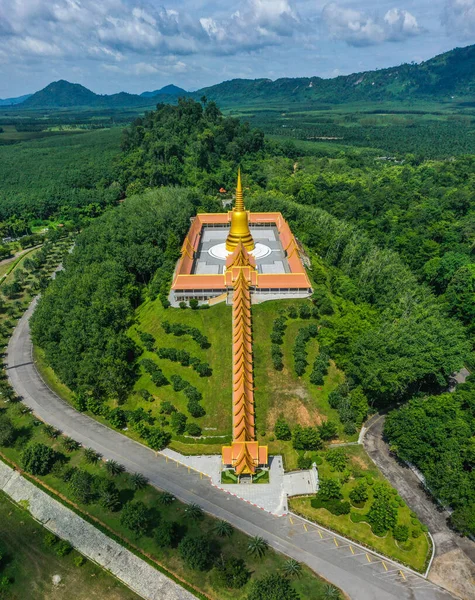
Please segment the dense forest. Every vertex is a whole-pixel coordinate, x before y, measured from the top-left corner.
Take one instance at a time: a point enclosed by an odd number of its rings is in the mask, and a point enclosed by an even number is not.
[[[64,272],[60,273],[41,299],[32,319],[32,333],[34,341],[45,350],[47,359],[64,382],[77,392],[89,392],[98,397],[109,396],[122,398],[133,383],[138,349],[125,332],[132,320],[134,308],[140,303],[142,287],[151,281],[155,273],[163,273],[167,283],[179,253],[179,242],[184,236],[189,226],[189,219],[200,206],[196,195],[185,190],[164,188],[129,200],[117,209],[106,213],[78,236],[74,252],[66,259]]]
[[[122,142],[123,155],[118,176],[118,189],[127,197],[123,205],[102,215],[78,237],[76,248],[66,263],[66,271],[52,284],[40,302],[33,321],[33,335],[62,380],[78,393],[88,392],[98,397],[123,397],[134,381],[138,350],[125,333],[144,294],[165,294],[174,262],[191,216],[198,210],[221,210],[216,198],[219,187],[232,188],[237,164],[243,164],[248,202],[253,210],[281,210],[311,255],[315,290],[312,300],[320,316],[319,339],[324,351],[346,372],[348,387],[361,390],[375,409],[407,402],[390,417],[386,432],[398,455],[419,465],[435,493],[457,509],[474,498],[465,490],[472,476],[471,440],[475,426],[470,401],[473,391],[469,384],[454,395],[442,395],[452,374],[465,364],[473,365],[474,267],[473,156],[436,161],[408,155],[399,160],[380,159],[375,153],[356,151],[299,154],[299,144],[266,140],[262,133],[232,117],[224,117],[214,103],[181,99],[177,106],[160,105],[126,129]],[[426,438],[431,451],[419,456],[411,448],[412,432],[421,427],[423,411],[432,421],[444,423],[444,434]],[[436,487],[433,475],[438,460],[449,460],[448,446],[462,456],[453,466],[454,481],[465,482],[460,490],[448,480]],[[455,512],[454,525],[464,532],[473,531],[473,522]],[[444,421],[449,406],[455,422]],[[147,190],[166,185],[178,187]]]
[[[264,138],[262,131],[250,128],[248,124],[242,123],[236,118],[224,117],[214,102],[199,103],[189,99],[180,98],[177,106],[159,105],[156,111],[148,113],[142,118],[136,119],[132,126],[125,130],[122,145],[125,155],[122,164],[120,180],[128,195],[142,191],[146,188],[162,185],[193,185],[214,195],[224,185],[231,188],[235,179],[237,164],[250,157],[255,163],[265,155]]]
[[[270,174],[266,187],[276,190],[304,205],[317,206],[346,221],[352,222],[364,229],[379,246],[394,249],[418,277],[429,285],[452,314],[456,315],[474,334],[475,300],[475,266],[473,257],[475,236],[475,207],[473,201],[473,191],[475,187],[475,157],[462,156],[449,161],[424,161],[420,163],[408,155],[401,165],[357,155],[348,155],[333,159],[323,158],[305,158],[299,162],[299,170],[294,175],[294,166],[289,160],[280,173]]]

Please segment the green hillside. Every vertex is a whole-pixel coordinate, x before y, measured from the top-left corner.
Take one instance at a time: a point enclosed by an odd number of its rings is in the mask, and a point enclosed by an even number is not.
[[[275,81],[268,79],[235,79],[196,91],[194,96],[198,98],[204,95],[224,106],[242,106],[265,101],[269,103],[279,103],[284,107],[286,103],[325,103],[338,104],[354,102],[405,100],[428,98],[444,101],[465,100],[475,96],[475,45],[462,48],[457,48],[419,64],[406,64],[381,70],[362,72],[330,79],[323,79],[319,77],[303,78],[282,78]]]
[[[110,95],[99,95],[79,84],[71,83],[65,80],[62,80],[51,83],[43,89],[30,96],[23,102],[15,107],[23,109],[87,107],[110,108],[152,107],[158,102],[174,102],[176,99],[176,93],[171,93],[158,91],[150,97],[146,96],[144,97],[124,92]]]

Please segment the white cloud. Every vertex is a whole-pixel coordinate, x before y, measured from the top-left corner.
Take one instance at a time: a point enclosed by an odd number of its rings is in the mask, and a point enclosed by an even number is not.
[[[458,39],[472,40],[475,35],[475,0],[447,0],[443,13],[442,22],[445,27],[448,34],[460,38]]]
[[[372,16],[359,10],[343,6],[333,2],[323,7],[322,14],[322,19],[330,34],[333,38],[342,40],[353,46],[363,46],[382,43],[388,41],[400,41],[412,36],[419,35],[422,31],[416,19],[412,14],[405,10],[394,8],[387,11],[384,16]]]

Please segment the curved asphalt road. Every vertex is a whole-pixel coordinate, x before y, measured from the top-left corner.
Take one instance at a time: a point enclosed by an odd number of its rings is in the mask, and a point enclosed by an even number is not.
[[[20,320],[9,342],[7,356],[7,372],[11,383],[16,392],[40,419],[54,426],[86,446],[93,448],[106,458],[118,461],[129,471],[143,473],[155,487],[168,491],[184,502],[199,504],[207,513],[227,521],[251,536],[259,535],[265,538],[273,548],[304,563],[342,589],[354,600],[449,600],[451,595],[421,578],[406,574],[406,579],[399,575],[397,567],[387,561],[388,572],[382,570],[381,562],[368,562],[363,551],[356,549],[356,557],[351,554],[348,547],[340,540],[338,549],[331,536],[327,544],[319,538],[317,529],[308,526],[309,532],[305,532],[302,521],[293,517],[293,523],[286,517],[275,517],[211,486],[207,478],[200,479],[199,475],[169,462],[146,447],[78,412],[52,392],[45,384],[38,373],[33,362],[28,320],[34,309],[35,301]]]

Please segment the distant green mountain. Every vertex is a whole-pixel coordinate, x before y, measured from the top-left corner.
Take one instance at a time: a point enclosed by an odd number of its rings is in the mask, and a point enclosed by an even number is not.
[[[23,102],[28,98],[32,95],[31,94],[27,94],[22,96],[10,98],[2,99],[0,99],[0,106],[11,106],[19,104]]]
[[[419,64],[406,64],[396,67],[359,73],[328,79],[318,77],[304,78],[283,78],[273,81],[269,79],[234,79],[190,93],[174,85],[169,85],[155,91],[143,92],[140,96],[123,92],[111,95],[99,95],[78,84],[73,84],[63,80],[52,83],[15,106],[24,109],[40,108],[86,107],[117,108],[151,107],[159,103],[176,103],[179,96],[190,96],[199,100],[203,95],[223,106],[249,106],[265,103],[283,108],[301,104],[310,105],[327,104],[341,104],[354,102],[403,101],[426,99],[436,101],[475,102],[475,45],[462,48],[457,48]]]
[[[460,100],[475,98],[475,45],[462,48],[457,48],[419,64],[406,64],[396,67],[359,73],[328,79],[318,77],[304,78],[284,78],[273,81],[269,79],[236,79],[198,90],[192,96],[198,98],[203,95],[223,106],[244,106],[265,101],[269,103],[343,103],[363,101],[430,99],[442,101],[455,99]]]
[[[161,89],[149,92],[144,92],[139,96],[144,97],[150,97],[161,96],[165,95],[175,97],[177,98],[189,95],[189,92],[177,86],[171,84],[161,88]]]
[[[32,109],[37,108],[60,108],[83,107],[114,108],[151,107],[160,102],[171,102],[175,101],[175,97],[167,94],[163,94],[149,98],[123,92],[110,95],[99,95],[79,84],[75,84],[64,80],[60,80],[52,83],[29,97],[16,108]]]

